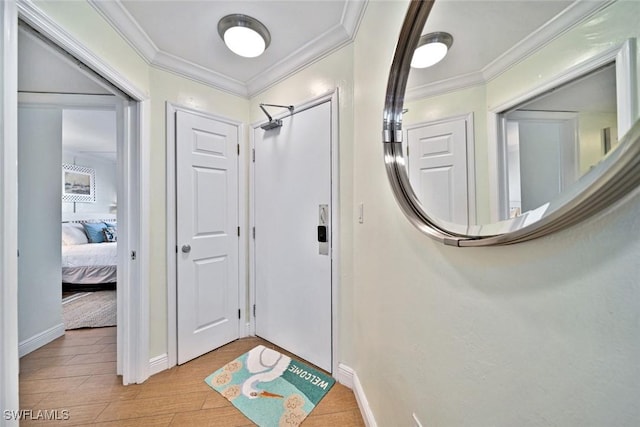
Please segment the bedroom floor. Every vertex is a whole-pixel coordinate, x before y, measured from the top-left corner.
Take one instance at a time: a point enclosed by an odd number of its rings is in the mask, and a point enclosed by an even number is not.
[[[228,401],[204,383],[204,378],[221,366],[259,344],[283,351],[258,337],[246,338],[236,341],[185,364],[153,376],[143,384],[122,386],[120,377],[116,376],[116,327],[66,331],[66,335],[22,358],[20,362],[20,397],[21,409],[37,411],[48,409],[69,410],[70,420],[56,422],[61,425],[139,426],[230,426],[241,427],[254,425]],[[349,427],[364,426],[353,392],[337,382],[327,395],[301,425],[310,427],[333,425]],[[48,423],[40,421],[22,421],[20,425],[40,425]]]

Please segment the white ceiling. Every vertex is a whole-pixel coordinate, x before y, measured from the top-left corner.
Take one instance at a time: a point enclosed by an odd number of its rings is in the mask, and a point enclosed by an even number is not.
[[[217,0],[169,0],[157,1],[133,0],[89,0],[94,7],[150,64],[244,97],[254,96],[294,72],[353,40],[368,0],[247,0],[239,1]],[[436,0],[424,32],[446,31],[454,35],[454,44],[448,56],[437,66],[411,74],[408,98],[485,82],[501,72],[606,4],[610,0]],[[252,16],[265,24],[271,33],[271,44],[262,56],[255,58],[242,58],[229,51],[217,33],[217,23],[222,17],[234,12]],[[396,2],[400,8],[406,8],[406,2]]]
[[[115,163],[117,150],[116,145],[117,138],[116,117],[115,111],[90,109],[92,110],[63,109],[63,123],[62,130],[63,150],[79,154],[101,158]]]
[[[142,56],[149,63],[243,97],[250,97],[264,90],[292,73],[353,40],[367,0],[316,0],[294,1],[253,0],[240,1],[196,0],[191,1],[169,0],[164,1],[116,0],[109,1],[91,0],[89,1]],[[235,13],[246,14],[259,20],[270,30],[271,44],[262,56],[256,58],[242,58],[229,51],[217,33],[217,24],[222,17]]]

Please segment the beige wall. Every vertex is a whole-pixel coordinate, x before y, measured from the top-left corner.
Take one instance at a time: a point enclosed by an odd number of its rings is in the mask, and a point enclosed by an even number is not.
[[[400,3],[370,2],[355,44],[355,93],[354,200],[365,203],[365,223],[354,227],[354,323],[352,340],[356,359],[348,362],[356,369],[379,425],[412,425],[411,414],[415,411],[424,425],[443,426],[634,425],[640,417],[635,401],[640,393],[640,333],[637,304],[640,297],[639,264],[640,197],[636,195],[605,214],[547,238],[508,247],[486,248],[454,248],[442,246],[417,232],[404,217],[393,198],[385,173],[380,137],[379,119],[383,104],[388,69],[403,13]]]

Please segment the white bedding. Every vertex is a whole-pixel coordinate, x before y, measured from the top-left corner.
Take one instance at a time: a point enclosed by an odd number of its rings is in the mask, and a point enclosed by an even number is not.
[[[117,243],[97,243],[73,245],[62,245],[62,283],[85,284],[115,283],[117,275]]]
[[[117,242],[111,243],[96,243],[77,245],[62,245],[62,267],[92,266],[117,265]]]

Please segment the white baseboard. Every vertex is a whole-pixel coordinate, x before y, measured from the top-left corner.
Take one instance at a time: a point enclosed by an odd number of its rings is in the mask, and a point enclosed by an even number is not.
[[[252,334],[251,326],[251,322],[247,322],[244,324],[244,328],[241,328],[241,333],[240,338],[250,337],[251,336],[255,334]]]
[[[149,367],[148,371],[150,377],[151,376],[163,371],[169,369],[169,363],[168,356],[166,353],[161,355],[154,357],[149,361]]]
[[[356,372],[351,368],[343,364],[339,364],[336,379],[345,386],[351,388],[354,392],[360,411],[366,426],[369,427],[377,427],[377,424],[363,389]]]
[[[61,323],[53,327],[19,343],[19,357],[22,357],[32,352],[65,334],[65,330],[64,323]]]
[[[343,385],[353,390],[353,381],[354,373],[353,369],[343,364],[338,364],[338,367],[336,375],[336,380]]]

